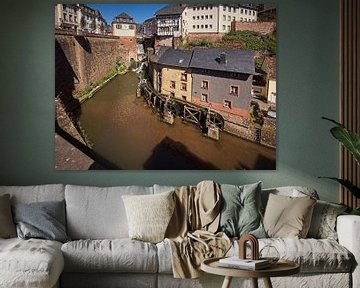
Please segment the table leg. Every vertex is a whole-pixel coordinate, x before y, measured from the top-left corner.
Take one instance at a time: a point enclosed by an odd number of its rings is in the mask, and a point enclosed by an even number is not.
[[[254,288],[258,288],[258,279],[256,278],[251,278],[252,283],[252,287]]]
[[[265,288],[273,288],[270,278],[266,277],[267,278],[263,278],[265,286]]]
[[[232,280],[232,277],[230,276],[225,276],[222,286],[222,288],[229,288]]]

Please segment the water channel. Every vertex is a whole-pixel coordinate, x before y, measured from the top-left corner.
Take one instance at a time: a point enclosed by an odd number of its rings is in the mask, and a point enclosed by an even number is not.
[[[120,169],[135,170],[143,169],[158,170],[186,170],[197,169],[201,170],[214,169],[223,169],[227,170],[242,169],[271,170],[276,169],[276,150],[262,146],[222,132],[218,142],[202,135],[200,130],[195,124],[183,122],[180,118],[176,118],[175,123],[171,125],[162,122],[142,98],[136,98],[136,90],[138,81],[136,73],[130,72],[124,75],[117,76],[91,98],[82,104],[80,120],[82,126],[93,145],[93,149],[104,158],[113,163]]]

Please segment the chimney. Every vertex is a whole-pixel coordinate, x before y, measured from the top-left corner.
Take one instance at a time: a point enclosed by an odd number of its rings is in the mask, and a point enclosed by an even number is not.
[[[222,64],[226,64],[226,55],[223,51],[221,54],[220,52],[219,63]]]

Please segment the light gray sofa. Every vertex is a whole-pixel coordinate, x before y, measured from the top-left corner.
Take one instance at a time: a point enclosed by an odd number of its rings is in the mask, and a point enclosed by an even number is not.
[[[66,206],[67,234],[73,240],[64,244],[54,241],[34,239],[22,240],[16,238],[8,239],[0,239],[0,288],[21,287],[73,287],[79,288],[104,287],[108,288],[115,287],[167,287],[221,287],[223,277],[206,274],[198,279],[176,279],[172,278],[171,251],[166,241],[154,244],[129,239],[127,220],[121,196],[131,194],[136,195],[160,193],[170,191],[173,187],[155,185],[151,187],[135,186],[101,188],[97,187],[68,185],[39,185],[37,186],[0,186],[0,195],[10,194],[12,203],[27,203],[43,201],[65,200]],[[337,220],[338,241],[323,239],[260,239],[260,247],[270,244],[276,247],[282,257],[296,261],[301,264],[301,273],[290,277],[272,278],[273,287],[355,287],[360,287],[360,271],[357,264],[360,260],[360,216],[342,215]],[[292,187],[271,189],[271,192],[283,195],[293,195]],[[234,279],[232,288],[243,283],[248,288],[249,281],[242,279]],[[236,241],[228,253],[228,255],[236,255],[238,250]],[[270,189],[263,191],[263,201],[265,205]],[[259,281],[261,287],[263,281]]]

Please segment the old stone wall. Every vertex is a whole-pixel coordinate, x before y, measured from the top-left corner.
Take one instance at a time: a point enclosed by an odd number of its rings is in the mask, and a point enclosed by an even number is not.
[[[273,33],[276,29],[276,22],[247,22],[233,21],[231,24],[231,30],[234,31],[244,31],[249,30],[258,32],[262,34],[269,34]]]
[[[208,40],[214,42],[221,40],[221,38],[226,34],[224,33],[188,33],[184,39],[185,44],[186,43],[191,42],[197,40]]]
[[[74,35],[67,33],[58,33],[55,34],[55,43],[56,95],[63,94],[74,94],[84,89],[89,85],[99,80],[116,67],[116,62],[121,61],[128,65],[129,60],[128,51],[122,48],[118,37],[100,36],[93,35],[87,36]]]

